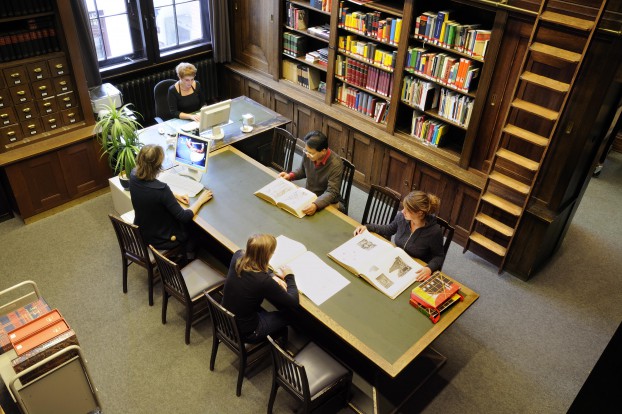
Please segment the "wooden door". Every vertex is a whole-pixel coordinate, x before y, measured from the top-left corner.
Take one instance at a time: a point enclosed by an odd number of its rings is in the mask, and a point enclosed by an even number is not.
[[[330,149],[335,152],[341,157],[351,159],[347,156],[348,148],[348,137],[351,130],[344,125],[329,118],[324,118],[322,132],[327,136]]]
[[[69,195],[72,198],[80,197],[105,186],[107,179],[104,168],[96,149],[94,141],[89,140],[65,148],[59,151],[58,155]]]
[[[413,184],[410,190],[417,190],[436,195],[441,201],[440,211],[438,213],[439,216],[445,219],[449,219],[451,212],[451,207],[453,204],[453,189],[449,177],[439,171],[419,162],[416,169],[413,180]]]
[[[379,185],[388,187],[400,193],[403,197],[411,191],[413,177],[416,164],[414,160],[399,152],[387,147],[386,146],[382,164],[382,175],[378,177],[378,181]]]
[[[294,120],[292,130],[292,134],[298,138],[298,145],[304,148],[304,141],[301,140],[307,133],[313,130],[322,130],[322,118],[314,111],[303,105],[295,104],[294,107]]]
[[[294,117],[294,103],[287,96],[274,92],[272,95],[272,109],[276,112],[280,114],[293,121]],[[284,127],[291,133],[293,133],[293,123],[289,123]]]
[[[351,130],[346,158],[352,162],[356,167],[354,178],[356,182],[369,186],[372,182],[373,170],[374,162],[379,145],[370,137],[355,130]]]
[[[245,84],[245,95],[250,98],[262,105],[266,107],[270,107],[272,106],[270,101],[271,95],[268,89],[262,85],[249,79],[246,79]]]
[[[231,71],[225,71],[225,83],[224,88],[225,98],[229,98],[232,99],[243,95],[246,93],[245,86],[245,78],[238,74]]]

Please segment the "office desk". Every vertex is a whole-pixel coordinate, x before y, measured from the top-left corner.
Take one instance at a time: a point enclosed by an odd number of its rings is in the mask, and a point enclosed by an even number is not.
[[[359,353],[361,358],[356,358],[353,369],[361,368],[365,369],[364,378],[373,385],[381,387],[373,390],[374,394],[379,391],[390,394],[395,386],[394,380],[402,380],[407,371],[408,380],[412,380],[411,369],[416,370],[417,358],[430,350],[429,345],[478,298],[477,294],[462,284],[462,289],[465,299],[445,312],[438,323],[434,324],[409,304],[410,288],[393,301],[362,279],[354,276],[329,258],[326,254],[350,238],[357,223],[332,207],[302,219],[296,217],[254,195],[255,191],[274,179],[276,173],[235,149],[228,146],[212,154],[208,171],[202,182],[214,192],[214,198],[202,207],[195,219],[196,223],[232,252],[244,246],[250,233],[261,233],[282,234],[302,243],[349,280],[350,284],[319,306],[301,295],[301,307],[342,344],[339,356],[348,362],[353,353]],[[446,359],[438,354],[433,357],[433,371],[425,373],[423,379],[435,372]],[[401,401],[390,401],[393,407]],[[361,360],[367,367],[358,367]]]
[[[262,147],[271,142],[273,128],[287,124],[292,121],[245,96],[232,99],[230,117],[231,123],[222,128],[226,136],[222,139],[213,141],[212,152],[228,145],[234,145],[251,156],[264,162],[266,148]],[[147,144],[157,144],[167,149],[166,137],[169,132],[174,132],[190,121],[178,119],[172,119],[160,124],[154,125],[139,131],[140,142]],[[255,120],[253,131],[247,133],[241,132],[242,120],[242,114],[253,113]],[[164,129],[164,135],[158,132],[160,128]],[[257,140],[263,136],[264,140]]]

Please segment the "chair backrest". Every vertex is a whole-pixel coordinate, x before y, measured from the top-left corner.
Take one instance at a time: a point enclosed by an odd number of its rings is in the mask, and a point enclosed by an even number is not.
[[[401,196],[400,194],[390,188],[372,185],[368,196],[362,219],[362,224],[379,224],[381,225],[390,223],[395,217],[399,209]]]
[[[341,180],[340,191],[341,200],[343,203],[343,210],[344,214],[348,214],[349,201],[350,197],[351,189],[355,170],[355,166],[349,161],[345,158],[341,157],[343,168]]]
[[[436,217],[437,222],[441,228],[442,233],[444,240],[443,247],[446,255],[448,251],[453,237],[454,232],[454,228],[446,221],[440,217]]]
[[[268,339],[271,345],[271,354],[273,362],[274,375],[281,385],[299,397],[302,401],[310,401],[310,393],[307,375],[304,366],[300,364],[296,361],[288,354],[274,341],[272,337],[268,336]]]
[[[175,83],[176,81],[172,79],[167,79],[159,82],[155,85],[154,90],[155,112],[155,116],[163,120],[167,120],[172,118],[169,107],[168,100],[168,91],[169,87]]]
[[[151,266],[151,261],[147,247],[144,242],[138,226],[126,222],[115,215],[109,214],[109,217],[114,228],[122,255],[135,262],[144,266],[144,267]]]
[[[274,128],[271,150],[271,159],[270,166],[280,172],[288,172],[292,170],[293,161],[296,145],[296,138],[287,130],[280,128]]]
[[[227,310],[210,295],[206,291],[205,295],[207,298],[213,325],[214,333],[221,341],[231,349],[240,353],[245,351],[244,344],[241,338],[237,321],[235,315]]]
[[[150,245],[149,247],[155,259],[164,287],[164,289],[183,303],[190,303],[191,300],[187,286],[181,272],[179,265],[165,257],[156,249]]]

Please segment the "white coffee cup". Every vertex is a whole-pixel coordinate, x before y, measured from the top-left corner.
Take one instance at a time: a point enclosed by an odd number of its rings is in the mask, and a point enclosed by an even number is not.
[[[242,121],[244,126],[250,126],[254,125],[255,119],[254,121],[254,116],[251,114],[250,113],[242,115]]]

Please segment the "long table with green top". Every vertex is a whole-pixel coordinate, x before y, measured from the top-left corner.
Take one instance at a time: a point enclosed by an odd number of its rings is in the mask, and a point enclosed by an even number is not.
[[[358,223],[331,207],[300,219],[254,195],[255,191],[267,184],[276,177],[276,173],[232,147],[226,147],[211,154],[207,173],[203,176],[203,183],[215,193],[213,199],[202,207],[195,219],[196,223],[232,252],[244,247],[249,236],[255,233],[269,233],[277,236],[282,234],[303,244],[351,282],[346,287],[318,306],[301,294],[301,307],[332,334],[337,336],[390,378],[396,377],[416,360],[442,332],[466,310],[479,296],[463,284],[461,291],[465,299],[442,314],[440,321],[436,325],[409,304],[410,288],[393,301],[361,278],[355,276],[330,259],[326,254],[353,236],[353,230]]]

